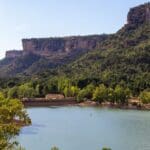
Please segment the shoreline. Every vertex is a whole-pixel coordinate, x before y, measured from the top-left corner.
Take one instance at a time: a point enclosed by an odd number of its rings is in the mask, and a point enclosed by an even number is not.
[[[104,103],[100,104],[96,102],[90,101],[86,101],[88,102],[83,102],[78,104],[77,106],[86,107],[97,107],[114,109],[130,110],[144,110],[142,111],[146,110],[144,111],[150,111],[150,106],[148,103],[147,105],[145,104],[137,106],[139,105],[130,105],[132,104],[124,105],[116,104],[108,103]]]
[[[54,106],[58,107],[65,106],[72,106],[89,107],[96,107],[115,109],[132,110],[143,110],[150,111],[150,104],[139,104],[141,105],[136,104],[132,105],[134,104],[123,105],[119,104],[107,103],[109,102],[101,103],[101,104],[97,102],[91,101],[90,100],[83,102],[79,103],[75,100],[62,100],[64,101],[58,100],[52,100],[50,101],[26,101],[22,102],[25,108],[32,107],[49,107]]]

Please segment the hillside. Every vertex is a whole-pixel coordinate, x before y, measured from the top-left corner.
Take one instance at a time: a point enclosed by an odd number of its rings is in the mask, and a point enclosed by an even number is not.
[[[146,89],[150,87],[150,3],[143,5],[130,9],[127,19],[127,24],[125,24],[123,28],[119,30],[116,34],[110,35],[102,42],[98,44],[96,48],[91,51],[89,51],[75,60],[68,64],[58,68],[44,72],[39,74],[41,77],[45,76],[49,77],[49,76],[53,77],[53,74],[58,77],[63,76],[79,81],[79,80],[87,82],[87,84],[94,81],[98,82],[103,83],[107,85],[115,86],[117,84],[128,85],[132,89],[133,89],[137,92]]]
[[[22,40],[23,46],[23,51],[8,51],[6,54],[6,58],[0,61],[0,77],[6,77],[27,76],[31,78],[35,76],[39,78],[50,78],[64,76],[70,78],[74,80],[85,80],[88,82],[95,80],[106,85],[114,86],[119,83],[129,85],[129,87],[138,91],[143,90],[150,87],[150,3],[147,3],[130,9],[127,18],[127,22],[117,33],[110,35],[97,35],[89,36],[67,37],[62,38],[24,39]]]
[[[68,65],[68,69],[72,70],[74,74],[78,73],[78,75],[85,76],[89,75],[90,76],[98,76],[105,72],[105,71],[115,73],[120,73],[128,75],[132,74],[148,72],[149,74],[150,68],[150,5],[148,4],[146,5],[147,4],[131,9],[128,15],[128,23],[121,29],[115,34],[108,37],[104,42],[99,44],[98,48],[85,54],[78,59],[72,63]],[[144,16],[144,12],[142,11],[148,12],[148,14]],[[149,8],[149,12],[147,8],[147,6]],[[149,15],[149,18],[145,17]],[[142,18],[139,17],[144,17],[142,21]],[[139,15],[142,14],[142,16]]]
[[[149,87],[150,87],[150,27],[146,24],[147,25],[144,24],[135,30],[131,31],[131,33],[126,36],[126,39],[121,36],[122,32],[123,31],[119,31],[110,41],[109,39],[105,42],[107,43],[103,48],[105,49],[97,49],[82,56],[71,64],[64,68],[64,74],[66,74],[70,77],[79,78],[83,79],[86,78],[90,79],[93,78],[101,80],[99,81],[106,84],[104,85],[114,85],[121,82],[124,84],[133,83],[134,87],[141,88],[141,90],[143,90]],[[105,48],[106,45],[106,50]]]

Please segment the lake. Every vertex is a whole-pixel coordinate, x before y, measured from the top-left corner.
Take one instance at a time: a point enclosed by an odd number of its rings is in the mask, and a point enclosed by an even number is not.
[[[26,127],[22,129],[21,133],[17,139],[26,150],[50,150],[54,146],[59,147],[59,150],[101,150],[104,146],[110,147],[114,150],[150,150],[150,112],[148,111],[126,110],[97,108],[91,107],[42,107],[38,108],[28,108],[27,110],[32,120],[32,126]]]

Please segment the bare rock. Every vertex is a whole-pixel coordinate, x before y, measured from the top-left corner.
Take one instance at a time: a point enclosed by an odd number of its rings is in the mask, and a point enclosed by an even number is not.
[[[136,6],[138,7],[131,8],[128,14],[127,21],[129,25],[133,25],[137,26],[147,22],[148,23],[150,23],[150,3],[145,3],[144,5]]]

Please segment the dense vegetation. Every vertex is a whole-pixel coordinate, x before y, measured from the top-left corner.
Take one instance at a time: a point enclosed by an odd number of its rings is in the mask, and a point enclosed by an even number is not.
[[[4,78],[0,79],[0,87],[3,92],[7,97],[12,98],[35,97],[40,97],[44,96],[48,93],[62,93],[66,96],[76,96],[79,101],[85,99],[85,98],[102,101],[105,99],[109,100],[110,98],[108,95],[113,91],[118,87],[130,90],[130,95],[135,96],[139,96],[141,91],[145,91],[149,92],[150,88],[150,36],[149,23],[145,22],[139,25],[133,24],[127,24],[120,30],[115,34],[108,36],[103,43],[100,43],[97,49],[88,52],[83,55],[79,56],[74,60],[72,62],[65,65],[54,68],[45,69],[41,71],[37,71],[30,76],[22,75],[17,76],[13,78]],[[99,91],[105,89],[107,90],[105,98],[100,98],[100,96],[95,97]],[[87,94],[85,89],[92,85],[92,86],[88,94]],[[35,69],[38,70],[42,68],[40,67]]]
[[[142,39],[141,35],[148,38],[142,42],[140,40],[136,46],[131,46],[127,45],[126,47],[118,44],[114,44],[114,42],[121,43],[119,42],[126,43],[126,41],[122,42],[121,33],[122,31],[118,32],[114,37],[106,42],[106,50],[101,51],[99,50],[95,50],[86,54],[75,61],[71,64],[51,70],[46,71],[34,76],[30,77],[9,78],[0,80],[0,85],[1,89],[5,95],[9,98],[37,97],[41,97],[46,95],[48,93],[62,93],[66,96],[76,96],[79,101],[86,99],[100,100],[98,101],[110,100],[110,96],[115,90],[118,87],[124,88],[129,90],[133,96],[137,96],[143,91],[149,91],[150,85],[150,39],[149,28],[147,25],[143,25],[143,26],[137,29],[132,31],[131,34],[126,35],[129,43],[130,36],[133,40]],[[105,91],[104,98],[96,97],[100,91]],[[116,38],[114,41],[111,39]],[[115,99],[111,101],[116,101]]]
[[[141,92],[140,96],[139,96],[143,103],[146,104],[150,103],[150,92],[148,91],[144,91],[142,92]]]
[[[83,55],[76,60],[69,64],[64,66],[59,67],[54,69],[46,70],[38,74],[31,76],[26,76],[11,78],[4,78],[0,80],[0,85],[1,89],[5,95],[9,98],[38,97],[46,96],[47,93],[62,93],[66,96],[75,96],[80,101],[84,99],[90,99],[102,101],[107,100],[111,101],[110,95],[114,95],[114,90],[118,87],[130,90],[130,95],[139,96],[142,91],[150,91],[150,35],[149,24],[143,24],[137,27],[133,28],[128,26],[123,28],[104,42],[104,43],[99,46],[100,48],[89,52]],[[100,98],[100,96],[95,96],[100,91],[105,89],[108,92],[100,93],[105,95],[104,98]],[[149,101],[149,97],[147,101],[143,103],[146,103]],[[114,97],[112,101],[116,101]]]
[[[0,87],[7,96],[16,98],[42,96],[50,92],[57,93],[61,92],[66,96],[77,96],[78,91],[80,93],[79,97],[84,94],[84,90],[88,85],[93,84],[95,88],[102,84],[107,88],[114,89],[119,86],[124,88],[128,88],[133,96],[139,96],[142,91],[150,91],[150,26],[148,10],[150,9],[150,3],[145,4],[131,9],[128,15],[128,23],[121,29],[117,33],[110,35],[106,35],[102,42],[97,43],[96,49],[87,51],[74,57],[65,57],[70,61],[65,61],[68,63],[61,63],[61,59],[59,62],[60,66],[50,64],[56,64],[51,59],[49,60],[42,57],[42,60],[37,56],[33,54],[26,55],[19,58],[15,58],[15,62],[10,58],[5,59],[0,62],[0,74],[5,74],[7,76],[0,79]],[[61,80],[65,83],[68,80],[70,85],[65,85],[65,87],[60,87]],[[13,77],[8,78],[6,71],[13,75]],[[12,71],[16,68],[14,67],[18,67],[16,71]],[[30,69],[26,70],[30,65]],[[71,94],[70,92],[76,92]],[[98,90],[100,87],[96,89]]]
[[[16,142],[12,140],[19,132],[22,125],[30,123],[30,120],[21,103],[15,98],[21,99],[25,97],[42,97],[49,93],[61,93],[68,97],[76,97],[78,102],[89,100],[89,99],[100,103],[105,102],[124,104],[128,104],[128,98],[132,96],[139,97],[144,104],[150,103],[150,22],[144,21],[140,22],[140,24],[132,24],[128,23],[120,30],[116,34],[110,35],[102,42],[98,44],[97,48],[70,58],[68,57],[64,59],[68,59],[66,64],[63,63],[59,66],[47,59],[42,58],[36,55],[27,55],[24,57],[18,58],[14,61],[8,58],[0,61],[0,73],[5,75],[9,71],[14,77],[8,77],[9,75],[0,79],[0,101],[0,149],[8,150],[15,146]],[[31,66],[27,72],[31,74],[26,74],[26,69]],[[103,150],[109,150],[109,148],[103,148]],[[56,146],[52,149],[58,149]],[[134,16],[138,18],[142,16]],[[15,69],[15,72],[11,71]]]

